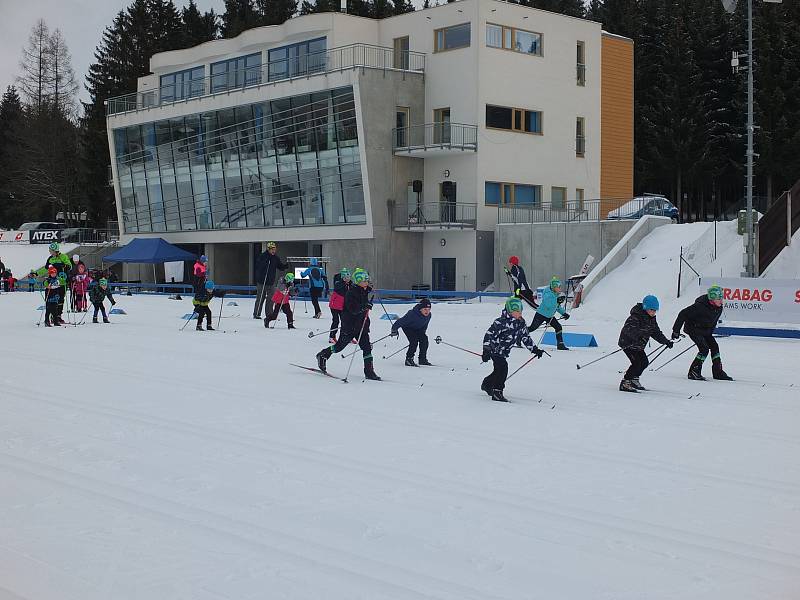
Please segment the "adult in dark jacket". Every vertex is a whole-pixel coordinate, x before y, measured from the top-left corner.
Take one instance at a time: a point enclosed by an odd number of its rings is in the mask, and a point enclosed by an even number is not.
[[[346,348],[350,343],[357,341],[363,353],[364,373],[367,379],[379,381],[380,379],[374,371],[373,358],[371,352],[372,347],[369,337],[370,320],[369,313],[372,307],[372,301],[370,295],[372,289],[369,285],[369,275],[364,269],[356,269],[352,276],[353,285],[349,289],[345,297],[344,309],[341,316],[342,322],[341,334],[337,342],[319,352],[316,356],[319,369],[326,373],[326,363],[332,354],[340,352]]]
[[[722,312],[722,288],[716,284],[707,289],[707,294],[698,297],[693,304],[685,308],[679,313],[673,326],[672,338],[678,339],[682,327],[698,348],[698,353],[691,364],[687,377],[692,380],[706,380],[702,375],[702,366],[710,352],[712,356],[712,372],[714,379],[723,380],[732,380],[723,369],[718,344],[713,334]]]
[[[416,367],[420,365],[433,366],[427,359],[427,353],[429,342],[426,333],[431,317],[431,301],[424,297],[421,301],[404,315],[393,323],[391,330],[391,336],[398,337],[401,327],[409,342],[405,362],[406,366]],[[419,365],[414,362],[414,356],[419,345]]]
[[[273,308],[271,299],[275,291],[276,278],[278,270],[284,271],[288,268],[288,264],[283,262],[277,254],[277,246],[275,242],[268,242],[266,251],[262,253],[256,258],[255,265],[255,279],[257,287],[257,291],[253,314],[253,318],[260,319],[262,310],[266,302],[265,314],[270,315]]]
[[[656,314],[659,309],[659,302],[656,296],[649,295],[633,307],[621,331],[618,344],[630,360],[631,365],[626,372],[619,386],[620,391],[635,392],[646,389],[640,384],[639,378],[649,364],[648,357],[644,350],[651,337],[658,342],[672,349],[674,343],[668,339],[659,328],[656,318]]]
[[[524,270],[520,264],[518,256],[512,256],[507,260],[512,267],[504,269],[514,288],[513,293],[524,300],[530,306],[534,309],[538,309],[538,305],[535,300],[535,294],[531,289],[527,281]]]

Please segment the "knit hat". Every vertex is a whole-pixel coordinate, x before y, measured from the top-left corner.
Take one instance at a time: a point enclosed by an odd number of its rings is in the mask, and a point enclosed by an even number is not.
[[[643,298],[642,305],[644,310],[650,310],[659,311],[659,301],[657,297],[653,295],[648,295]]]
[[[60,250],[60,246],[58,242],[52,242],[49,246],[49,250],[52,251],[59,252]]]
[[[343,279],[346,278],[351,277],[351,273],[348,268],[345,267],[340,270],[340,274]]]
[[[98,283],[101,287],[103,286],[107,286],[108,284],[108,280],[105,278],[101,278]]]
[[[722,288],[718,285],[713,285],[708,289],[707,293],[709,300],[721,300],[723,296],[723,292]]]
[[[369,275],[367,271],[360,268],[356,268],[352,275],[353,282],[357,285],[369,280]]]
[[[430,299],[426,298],[419,299],[418,306],[420,309],[425,308],[431,308],[431,304]]]
[[[549,286],[551,290],[553,290],[557,287],[561,287],[562,283],[561,280],[554,276],[551,280]]]
[[[509,257],[508,262],[513,265],[518,265],[519,263],[519,259],[516,255]]]
[[[516,312],[523,312],[523,305],[522,300],[516,297],[511,297],[506,300],[505,304],[505,308],[507,312],[511,313]]]
[[[285,274],[284,279],[286,283],[293,283],[295,279],[295,274],[290,272]]]
[[[74,254],[72,257],[73,262],[75,263],[79,262],[79,256],[78,254]]]
[[[213,280],[208,279],[205,283],[205,289],[210,290],[214,289],[215,285],[213,281]]]
[[[266,244],[266,246],[267,250],[274,249],[276,249],[277,246],[275,242],[273,241],[271,241]]]

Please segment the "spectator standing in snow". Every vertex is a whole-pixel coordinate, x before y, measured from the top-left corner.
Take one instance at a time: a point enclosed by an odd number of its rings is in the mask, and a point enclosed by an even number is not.
[[[288,268],[288,264],[283,262],[277,254],[277,247],[276,243],[271,241],[266,244],[266,251],[261,253],[256,259],[255,264],[255,279],[257,287],[257,291],[254,308],[253,318],[260,319],[262,310],[268,315],[272,313],[272,303],[271,298],[275,290],[277,271],[284,271]]]

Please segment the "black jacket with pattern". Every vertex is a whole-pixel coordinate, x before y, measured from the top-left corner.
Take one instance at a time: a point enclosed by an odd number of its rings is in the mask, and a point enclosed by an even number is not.
[[[526,348],[532,351],[536,348],[528,332],[526,323],[523,318],[517,319],[513,318],[504,307],[500,317],[495,320],[487,331],[484,337],[483,344],[484,348],[488,348],[491,355],[507,358],[519,339]]]
[[[621,331],[618,344],[622,349],[643,350],[651,337],[661,344],[667,344],[669,341],[660,329],[655,316],[651,317],[644,309],[642,303],[638,303],[630,310],[630,315],[627,319]]]
[[[696,299],[694,303],[680,311],[673,326],[673,332],[680,332],[681,328],[685,326],[686,333],[690,335],[695,334],[705,336],[710,336],[716,327],[723,310],[722,306],[717,307],[711,304],[707,295],[702,295]]]
[[[100,285],[93,281],[89,288],[89,296],[91,303],[97,305],[102,304],[107,297],[113,306],[115,302],[109,287],[103,289]]]

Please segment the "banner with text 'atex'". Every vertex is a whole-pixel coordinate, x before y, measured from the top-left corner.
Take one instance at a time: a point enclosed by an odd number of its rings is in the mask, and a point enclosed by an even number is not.
[[[715,284],[723,287],[723,321],[743,321],[794,324],[800,325],[800,280],[794,279],[730,278],[713,278],[703,277],[700,283],[703,290]]]

